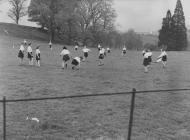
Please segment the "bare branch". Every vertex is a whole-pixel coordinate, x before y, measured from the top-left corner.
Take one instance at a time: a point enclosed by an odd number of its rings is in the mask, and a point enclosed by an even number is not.
[[[18,24],[21,17],[25,16],[26,14],[27,16],[27,12],[26,9],[25,4],[27,0],[8,0],[11,6],[11,9],[7,12],[9,13],[7,13],[10,18],[15,21],[16,24]]]

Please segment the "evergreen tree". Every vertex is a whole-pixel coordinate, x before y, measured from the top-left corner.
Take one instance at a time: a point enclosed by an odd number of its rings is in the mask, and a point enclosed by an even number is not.
[[[186,31],[187,31],[185,24],[185,19],[182,5],[180,0],[177,0],[176,8],[175,9],[174,14],[175,15],[171,16],[171,12],[168,10],[166,17],[164,18],[163,19],[162,27],[160,31],[159,32],[159,40],[158,45],[160,46],[165,45],[167,46],[167,50],[172,51],[178,51],[185,50],[187,47],[187,35]]]
[[[159,32],[159,39],[158,46],[160,46],[164,45],[168,46],[169,49],[170,47],[171,41],[171,37],[172,31],[171,26],[172,18],[170,10],[168,10],[165,18],[163,18],[162,27],[160,31]]]
[[[185,50],[187,47],[187,35],[186,31],[187,31],[185,24],[185,19],[182,5],[180,0],[177,0],[177,2],[173,17],[172,18],[172,29],[173,35],[172,37],[174,41],[174,46],[173,48],[177,51]]]

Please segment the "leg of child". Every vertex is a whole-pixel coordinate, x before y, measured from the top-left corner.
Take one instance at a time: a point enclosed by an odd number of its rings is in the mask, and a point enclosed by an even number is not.
[[[38,61],[40,60],[36,60],[36,66],[38,66]]]
[[[103,60],[99,59],[99,65],[102,65],[102,61]]]
[[[74,64],[72,67],[73,71],[75,68]]]
[[[145,72],[146,74],[148,71],[148,67],[146,66],[144,66]]]
[[[33,65],[33,58],[31,58],[31,65]]]
[[[40,60],[38,60],[38,65],[40,68]]]
[[[163,65],[163,68],[167,67],[166,66],[166,61],[162,61]]]
[[[39,66],[40,66],[40,64],[39,60],[36,60],[36,65]]]
[[[22,64],[22,58],[20,58],[20,64]]]
[[[62,68],[63,70],[65,66],[65,62],[63,60],[62,62]]]
[[[80,63],[75,67],[77,67],[77,71],[80,67]]]

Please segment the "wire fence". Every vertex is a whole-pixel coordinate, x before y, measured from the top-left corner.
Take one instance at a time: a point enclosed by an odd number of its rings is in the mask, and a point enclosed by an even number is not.
[[[190,91],[190,89],[177,89],[159,90],[154,90],[142,91],[138,91],[134,88],[133,87],[132,91],[126,92],[108,93],[95,94],[79,95],[68,96],[56,97],[51,97],[37,98],[19,99],[8,99],[4,96],[2,100],[0,100],[3,106],[3,140],[5,140],[7,139],[6,130],[6,122],[7,124],[6,115],[6,104],[9,103],[25,102],[34,101],[51,100],[55,100],[72,99],[92,97],[110,96],[127,95],[131,95],[130,113],[129,121],[128,126],[128,131],[127,140],[131,140],[132,129],[133,123],[133,118],[135,106],[135,98],[137,94],[146,93],[158,93],[167,92],[186,91]]]

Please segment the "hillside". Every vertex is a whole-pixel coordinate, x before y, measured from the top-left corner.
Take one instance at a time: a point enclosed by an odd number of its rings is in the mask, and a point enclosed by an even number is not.
[[[15,37],[19,38],[35,40],[46,41],[48,41],[48,34],[47,32],[42,30],[39,28],[27,26],[19,25],[8,23],[0,23],[0,35],[7,36]],[[143,44],[149,43],[154,44],[156,43],[158,39],[157,36],[151,35],[141,35],[143,42]],[[61,41],[57,39],[56,41],[60,42],[58,41]]]
[[[6,37],[6,36],[10,37],[14,37],[22,39],[34,40],[43,41],[49,42],[49,39],[48,32],[39,28],[35,27],[26,26],[22,25],[18,25],[10,23],[0,23],[0,36],[2,36]],[[57,43],[61,43],[61,40],[59,39],[55,36],[55,41],[53,42]]]
[[[13,24],[9,23],[0,23],[0,35],[7,36],[22,38],[27,39],[38,40],[47,41],[49,37],[48,36],[47,32],[45,31],[43,31],[39,28],[26,26]]]

